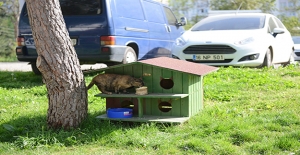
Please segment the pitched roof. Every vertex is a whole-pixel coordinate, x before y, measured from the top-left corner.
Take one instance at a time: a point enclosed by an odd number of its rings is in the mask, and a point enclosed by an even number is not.
[[[144,60],[138,61],[138,62],[155,66],[166,68],[173,70],[179,71],[181,72],[193,74],[201,76],[205,75],[218,70],[219,68],[202,64],[195,63],[177,59],[166,57],[159,57],[157,58],[150,59]]]

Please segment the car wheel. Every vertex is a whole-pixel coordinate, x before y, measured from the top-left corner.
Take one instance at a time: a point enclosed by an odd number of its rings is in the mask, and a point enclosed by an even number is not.
[[[290,57],[288,61],[289,62],[284,63],[283,65],[284,67],[288,65],[296,63],[295,62],[294,56],[294,52],[293,49],[290,55]]]
[[[35,62],[31,62],[30,65],[31,63],[32,72],[33,70],[34,74],[39,75],[41,75],[41,73],[37,67]]]
[[[273,66],[272,59],[272,57],[270,49],[267,49],[265,57],[263,63],[261,67],[269,67]]]
[[[125,64],[133,62],[136,62],[137,61],[137,57],[135,52],[133,48],[129,47],[127,47],[125,51],[124,56],[122,63]]]

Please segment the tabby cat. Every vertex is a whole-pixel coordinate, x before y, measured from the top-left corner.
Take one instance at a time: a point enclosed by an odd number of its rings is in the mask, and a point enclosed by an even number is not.
[[[126,93],[126,89],[133,87],[140,87],[144,86],[144,84],[142,78],[135,78],[131,76],[127,75],[111,74],[100,74],[96,76],[95,76],[87,87],[87,91],[88,90],[95,84],[102,93],[108,94],[112,94],[111,90],[114,90],[115,93],[121,93],[118,91],[123,90],[124,93]]]

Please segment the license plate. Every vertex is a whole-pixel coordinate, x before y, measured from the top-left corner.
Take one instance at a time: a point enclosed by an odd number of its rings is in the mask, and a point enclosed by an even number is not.
[[[206,54],[204,55],[193,55],[193,60],[224,60],[224,56],[223,55],[211,54]]]

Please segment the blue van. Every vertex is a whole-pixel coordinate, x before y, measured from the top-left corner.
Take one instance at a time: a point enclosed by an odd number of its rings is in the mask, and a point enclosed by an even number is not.
[[[70,37],[72,41],[81,64],[106,63],[108,66],[118,64],[124,64],[140,60],[164,56],[171,57],[171,47],[176,38],[180,36],[184,31],[182,26],[186,24],[186,18],[183,17],[178,21],[169,7],[163,4],[153,0],[66,0],[59,0],[61,8]],[[30,62],[33,70],[37,75],[39,72],[35,64],[36,62],[37,54],[30,26],[25,2],[21,12],[19,22],[18,46],[16,50],[17,57],[19,61]]]

